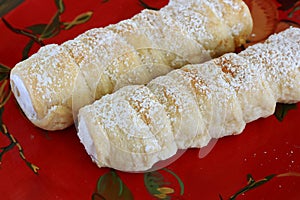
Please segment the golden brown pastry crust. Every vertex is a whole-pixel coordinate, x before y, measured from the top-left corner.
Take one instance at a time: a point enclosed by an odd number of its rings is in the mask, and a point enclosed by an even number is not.
[[[250,47],[238,54],[230,53],[201,64],[187,65],[180,69],[174,70],[166,75],[154,79],[146,85],[124,87],[112,94],[107,95],[91,104],[80,109],[79,114],[79,128],[78,135],[88,152],[99,167],[110,167],[125,171],[141,171],[150,169],[154,164],[166,158],[172,157],[178,149],[184,149],[192,147],[203,147],[212,139],[241,133],[247,123],[262,117],[267,117],[274,113],[276,102],[287,103],[300,102],[300,28],[291,28],[281,33],[272,35],[262,44],[257,44]],[[102,145],[104,141],[106,145],[105,150]]]
[[[174,69],[179,68],[189,63],[201,63],[211,58],[234,50],[236,46],[242,44],[252,28],[252,21],[250,13],[243,1],[232,0],[234,7],[227,4],[232,1],[211,0],[207,2],[203,0],[196,0],[185,2],[174,0],[159,11],[144,10],[132,18],[104,28],[98,28],[92,29],[61,45],[48,45],[42,48],[35,54],[26,60],[17,64],[11,72],[11,80],[12,90],[16,98],[27,117],[38,127],[49,130],[56,130],[63,129],[71,125],[79,108],[90,103],[106,94],[111,93],[126,85],[137,84],[145,84],[157,76],[163,75]],[[239,24],[234,26],[233,22]]]

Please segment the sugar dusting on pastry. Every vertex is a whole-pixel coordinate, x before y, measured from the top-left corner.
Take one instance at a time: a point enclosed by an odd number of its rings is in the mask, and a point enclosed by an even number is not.
[[[81,108],[79,115],[91,128],[87,130],[78,129],[80,137],[91,134],[97,152],[102,151],[94,161],[100,166],[106,166],[126,171],[141,171],[149,169],[157,162],[172,157],[177,150],[187,144],[186,148],[193,147],[202,147],[207,145],[211,139],[216,139],[227,136],[239,134],[244,130],[246,124],[261,117],[266,117],[273,114],[277,102],[300,102],[300,89],[299,85],[300,67],[299,63],[300,55],[300,48],[299,39],[300,29],[291,28],[281,33],[273,35],[263,44],[257,44],[238,54],[230,53],[210,61],[201,64],[187,65],[181,69],[175,70],[166,75],[155,79],[145,86],[141,85],[129,86],[123,88],[112,94],[105,96],[91,105]],[[178,121],[186,122],[187,115],[183,115],[186,111],[192,117],[195,123],[202,127],[196,128],[198,132],[188,131],[183,133],[176,130],[188,130],[189,123],[172,123]],[[97,142],[99,137],[104,138],[109,137],[110,149],[105,153],[103,147]],[[188,99],[189,103],[173,94],[178,90],[180,96]],[[195,112],[189,111],[188,104],[196,105]],[[100,165],[96,160],[104,160]],[[168,129],[163,129],[165,124]],[[85,120],[92,118],[91,121]]]
[[[106,94],[114,92],[127,85],[138,84],[146,84],[156,77],[163,75],[174,69],[180,68],[189,63],[200,63],[228,52],[234,51],[235,47],[241,45],[250,33],[252,28],[252,19],[248,8],[242,0],[233,0],[233,7],[226,1],[212,0],[208,3],[202,0],[184,1],[174,0],[159,11],[145,10],[130,19],[102,28],[96,28],[89,30],[75,38],[60,45],[52,44],[41,47],[39,51],[27,59],[17,64],[11,72],[11,76],[19,76],[29,96],[36,115],[35,119],[31,121],[38,127],[49,130],[56,130],[63,129],[73,124],[73,113],[77,114],[78,108],[88,104]],[[32,113],[33,109],[26,110],[28,106],[23,106],[24,113]],[[238,29],[231,24],[238,23],[244,24]],[[22,106],[29,103],[22,103],[23,99],[15,95]],[[17,81],[14,87],[19,88]],[[92,98],[86,98],[87,94]],[[27,97],[24,101],[29,102]],[[78,97],[80,101],[76,103]]]

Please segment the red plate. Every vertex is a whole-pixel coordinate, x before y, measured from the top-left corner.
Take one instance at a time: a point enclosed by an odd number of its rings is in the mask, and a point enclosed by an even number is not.
[[[12,95],[0,109],[3,113],[1,122],[0,147],[0,156],[1,160],[0,171],[0,199],[43,200],[123,199],[252,199],[300,199],[300,136],[299,132],[300,112],[300,104],[291,106],[278,105],[277,117],[283,117],[282,121],[278,120],[275,115],[265,119],[261,119],[249,124],[241,135],[220,139],[210,153],[203,158],[199,159],[199,149],[190,149],[175,162],[166,168],[155,172],[140,174],[125,173],[105,168],[99,169],[91,160],[80,143],[74,127],[58,132],[47,132],[34,127],[23,115]],[[130,17],[137,13],[145,7],[158,8],[167,4],[168,0],[151,0],[144,1],[134,0],[88,0],[82,1],[60,0],[50,0],[44,1],[28,0],[16,7],[11,4],[21,2],[12,0],[0,4],[0,14],[3,15],[0,24],[0,48],[1,78],[6,74],[4,65],[11,68],[24,57],[34,53],[42,44],[59,43],[72,38],[90,28],[104,26]],[[255,26],[253,35],[248,39],[253,43],[264,40],[268,35],[281,30],[291,25],[300,26],[300,1],[292,0],[288,1],[280,0],[247,0],[253,16]],[[7,9],[11,12],[3,12],[9,6],[3,4],[10,4],[15,9]],[[6,95],[2,92],[0,100],[4,101]],[[2,80],[1,85],[6,85]]]

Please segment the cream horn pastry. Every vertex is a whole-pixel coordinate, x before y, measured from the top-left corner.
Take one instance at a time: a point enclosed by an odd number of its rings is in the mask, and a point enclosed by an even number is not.
[[[270,36],[264,43],[254,45],[239,53],[228,53],[218,58],[199,64],[189,64],[180,69],[174,70],[163,76],[155,78],[146,85],[137,85],[125,86],[114,93],[106,95],[92,104],[80,109],[78,119],[78,135],[87,152],[99,167],[110,167],[125,171],[143,171],[152,168],[155,163],[173,156],[178,149],[197,148],[206,146],[211,139],[240,134],[248,123],[262,117],[268,117],[274,113],[276,102],[287,103],[295,103],[300,101],[300,28],[290,28],[280,33]]]
[[[56,130],[63,129],[73,124],[73,113],[77,113],[79,108],[90,103],[106,94],[111,93],[126,85],[137,84],[145,84],[154,78],[191,63],[200,63],[234,50],[243,43],[252,30],[252,19],[248,8],[242,0],[192,0],[188,2],[171,0],[169,4],[158,11],[144,10],[130,19],[102,28],[96,28],[89,30],[72,40],[67,41],[62,44],[50,44],[43,47],[36,53],[29,58],[17,64],[11,71],[11,82],[12,90],[20,106],[30,121],[40,128],[48,130]]]

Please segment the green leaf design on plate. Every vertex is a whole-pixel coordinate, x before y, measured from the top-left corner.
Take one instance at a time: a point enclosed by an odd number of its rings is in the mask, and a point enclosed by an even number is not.
[[[18,6],[23,2],[25,1],[23,0],[1,0],[0,3],[0,17],[2,17],[6,14],[10,12],[12,10]]]
[[[277,0],[278,3],[282,5],[281,6],[277,8],[280,10],[286,11],[290,9],[296,5],[299,0]]]
[[[63,1],[64,0],[55,0],[56,5],[58,9],[59,13],[63,13],[65,9],[65,7]]]
[[[0,63],[0,82],[5,80],[8,79],[10,72],[11,69],[8,67]]]
[[[149,193],[153,196],[159,199],[164,199],[166,200],[171,198],[171,195],[175,193],[175,190],[171,187],[168,186],[172,184],[170,182],[166,181],[164,175],[158,171],[154,171],[152,172],[148,172],[144,174],[144,183]],[[182,196],[184,193],[184,185],[181,179],[172,171],[166,168],[163,168],[162,171],[164,171],[168,174],[174,177],[177,181],[180,187],[180,195]]]
[[[139,0],[140,5],[145,8],[148,9],[155,10],[159,10],[159,9],[151,6],[146,3],[142,0]]]
[[[234,200],[240,195],[250,190],[252,190],[266,183],[276,176],[275,174],[274,174],[267,176],[264,178],[257,181],[255,181],[251,174],[248,174],[247,177],[248,182],[247,186],[246,186],[240,190],[230,197],[230,200]]]
[[[6,79],[4,79],[4,80],[0,82],[0,109],[4,109],[4,105],[6,104],[9,99],[11,95],[10,85],[8,80]],[[0,122],[2,122],[2,114],[1,112],[0,118]]]
[[[72,28],[77,25],[82,24],[88,21],[92,16],[93,12],[89,11],[90,12],[83,13],[77,16],[73,21],[69,22],[62,22],[61,19],[61,14],[63,14],[65,10],[65,6],[63,0],[54,0],[57,10],[53,17],[52,18],[49,23],[45,24],[45,23],[31,25],[23,29],[16,28],[9,23],[6,19],[2,18],[1,18],[5,26],[13,32],[27,37],[30,39],[29,41],[24,48],[22,54],[22,60],[28,58],[30,50],[31,50],[34,44],[35,43],[36,43],[41,46],[45,46],[44,40],[47,39],[54,37],[59,34],[61,30],[68,30]]]
[[[26,27],[26,29],[31,30],[34,34],[39,35],[43,34],[44,30],[46,29],[48,25],[46,24],[37,24],[30,26]]]
[[[239,196],[245,193],[258,187],[263,185],[271,180],[276,177],[279,178],[284,177],[288,177],[292,176],[296,177],[300,177],[300,173],[296,172],[286,172],[288,173],[278,174],[272,174],[265,177],[261,179],[256,181],[251,174],[248,174],[247,177],[247,185],[241,189],[239,190],[233,195],[228,199],[233,200],[234,200]],[[220,200],[223,200],[223,198],[219,193],[219,196]]]
[[[24,60],[28,58],[29,57],[29,53],[34,43],[34,40],[30,40],[26,45],[23,50],[22,53],[22,60]]]
[[[288,15],[289,18],[292,18],[295,12],[299,11],[300,9],[300,5],[297,6],[296,5]],[[299,4],[300,4],[300,3],[299,2]]]
[[[65,27],[64,26],[64,30],[68,30],[72,28],[77,25],[82,24],[88,21],[92,16],[93,12],[89,12],[91,11],[78,15],[72,22],[65,22],[63,23]]]
[[[60,14],[61,13],[57,12],[56,13],[49,24],[46,27],[42,33],[40,37],[41,40],[47,39],[55,36],[60,32]]]
[[[23,35],[33,40],[37,43],[42,46],[43,45],[44,45],[43,43],[36,35],[29,31],[25,29],[24,30],[13,27],[6,19],[2,18],[1,17],[2,21],[7,28],[13,32],[17,34]]]
[[[164,178],[163,175],[156,171],[152,171],[154,172],[148,172],[144,174],[144,183],[149,193],[154,196],[160,194],[160,191],[159,193],[158,188],[162,187],[164,185],[170,184],[164,182]]]
[[[104,200],[104,199],[108,200],[112,199],[117,200],[130,200],[134,199],[132,194],[131,192],[118,175],[114,170],[111,170],[111,171],[101,176],[98,181],[96,190],[92,196],[92,200],[100,200],[98,199]]]
[[[280,121],[283,121],[285,117],[289,111],[297,108],[297,104],[287,104],[279,103],[276,105],[276,109],[274,114],[276,118]]]
[[[2,161],[4,155],[15,147],[17,147],[19,154],[19,155],[21,158],[32,171],[36,174],[38,174],[39,167],[38,167],[27,160],[25,156],[24,151],[21,145],[15,137],[11,134],[9,132],[6,126],[3,122],[2,118],[4,110],[4,106],[6,102],[7,102],[11,95],[11,93],[10,89],[6,89],[8,84],[8,80],[3,80],[5,81],[1,82],[0,91],[0,132],[9,139],[10,143],[6,146],[2,147],[0,147],[0,165]]]

